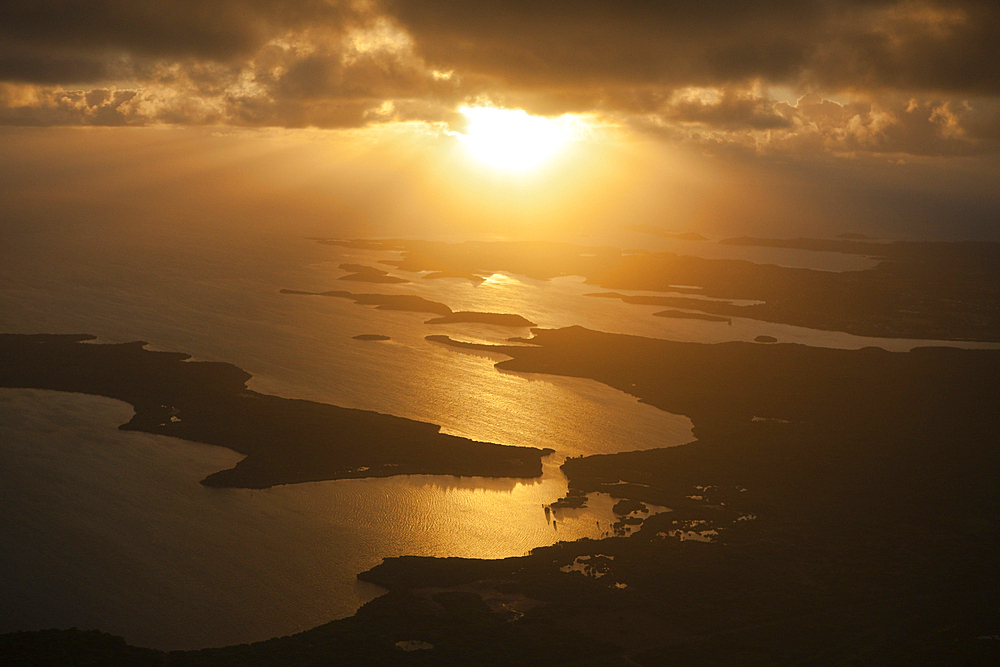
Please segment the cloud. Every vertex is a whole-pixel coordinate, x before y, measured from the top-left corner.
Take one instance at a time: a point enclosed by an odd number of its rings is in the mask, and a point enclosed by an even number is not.
[[[138,93],[133,90],[95,89],[88,91],[51,91],[23,86],[8,85],[0,85],[0,125],[44,126],[53,125],[89,125],[116,126],[134,124],[145,124],[145,119],[134,114],[131,109]]]
[[[883,99],[877,102],[838,104],[814,94],[799,99],[794,107],[786,103],[776,104],[774,110],[790,120],[789,130],[781,136],[774,136],[774,142],[804,149],[819,147],[835,152],[862,152],[880,154],[903,154],[919,156],[959,156],[995,152],[1000,134],[975,133],[968,130],[967,126],[975,127],[997,116],[996,105],[928,99],[920,102],[914,98]]]
[[[333,25],[317,24],[271,38],[243,57],[225,60],[182,55],[173,59],[120,57],[116,63],[108,60],[86,72],[102,71],[113,79],[91,86],[52,86],[57,74],[69,77],[76,69],[52,67],[35,81],[22,82],[23,76],[8,77],[5,96],[0,97],[0,123],[32,125],[149,124],[164,123],[186,125],[220,124],[295,127],[356,127],[367,123],[412,119],[409,115],[442,117],[450,115],[462,96],[456,92],[457,78],[429,69],[414,55],[410,35],[377,16],[362,22]],[[88,92],[128,86],[137,98],[112,116],[80,101]],[[390,102],[391,114],[385,111],[385,103]]]
[[[996,150],[1000,136],[1000,9],[985,0],[727,0],[712,3],[654,2],[484,0],[473,4],[451,0],[225,0],[205,4],[199,0],[6,0],[0,8],[0,123],[31,125],[144,124],[351,127],[396,121],[453,122],[457,106],[479,98],[544,114],[596,113],[664,139],[717,149],[726,145],[755,154],[770,152],[899,153],[918,155],[964,155]]]
[[[775,111],[775,105],[765,98],[754,95],[752,91],[740,91],[729,88],[719,91],[712,89],[686,89],[675,91],[660,112],[661,119],[675,123],[698,124],[726,130],[765,130],[789,127],[792,123],[789,119]]]
[[[124,53],[134,57],[181,58],[190,56],[222,61],[250,55],[271,38],[289,31],[313,25],[342,26],[353,14],[349,7],[320,0],[167,0],[6,0],[0,6],[0,40],[9,47],[15,45],[24,49],[27,57],[38,57],[54,53],[110,57]]]
[[[803,82],[836,87],[912,88],[957,91],[996,92],[1000,89],[1000,64],[995,56],[1000,37],[1000,13],[995,4],[979,0],[928,2],[901,1],[804,0],[796,1],[725,0],[710,3],[577,1],[541,3],[524,0],[488,0],[476,3],[474,12],[458,0],[387,0],[387,8],[414,37],[421,53],[431,64],[487,74],[502,82],[546,86],[714,86],[760,79],[773,83],[797,84]]]
[[[639,130],[714,153],[725,152],[746,155],[828,153],[841,156],[854,155],[970,156],[997,152],[1000,148],[1000,105],[990,98],[956,103],[950,100],[895,97],[837,102],[814,93],[803,96],[794,103],[775,100],[750,90],[689,89],[680,91],[652,113],[628,115],[623,120]]]

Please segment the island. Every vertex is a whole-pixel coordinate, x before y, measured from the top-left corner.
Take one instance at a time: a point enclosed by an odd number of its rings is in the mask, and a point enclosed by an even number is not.
[[[569,479],[568,508],[600,491],[615,497],[616,533],[606,539],[556,543],[520,557],[497,560],[412,557],[389,558],[358,577],[389,590],[353,615],[298,634],[257,643],[168,654],[129,646],[119,638],[72,629],[0,636],[0,651],[17,656],[86,656],[92,662],[144,665],[432,664],[437,665],[693,665],[768,664],[886,664],[929,665],[995,665],[1000,594],[1000,452],[995,435],[1000,429],[1000,351],[921,347],[908,352],[814,348],[796,344],[682,343],[572,328],[533,331],[530,345],[480,346],[487,352],[503,351],[500,369],[588,378],[626,392],[655,407],[691,417],[696,441],[681,446],[568,459],[562,467]],[[411,641],[433,648],[406,653]],[[672,510],[642,512],[654,505]]]
[[[0,387],[33,388],[93,394],[125,401],[135,406],[135,416],[121,429],[160,434],[229,448],[246,455],[234,468],[213,473],[201,482],[207,486],[261,488],[279,484],[348,478],[422,474],[528,478],[541,476],[541,459],[548,450],[480,442],[440,433],[440,426],[379,413],[258,393],[245,387],[251,375],[228,363],[187,361],[188,354],[148,351],[143,342],[110,345],[86,343],[92,335],[22,335],[0,334]]]
[[[835,272],[777,266],[730,259],[709,259],[664,252],[627,252],[608,246],[588,247],[556,242],[478,242],[452,243],[408,240],[356,241],[323,238],[320,243],[398,252],[402,258],[385,262],[411,272],[431,271],[446,275],[474,279],[500,271],[546,280],[561,276],[582,275],[587,283],[607,288],[664,292],[664,296],[622,298],[630,303],[653,303],[674,309],[695,310],[725,318],[739,317],[863,336],[948,340],[1000,341],[1000,242],[905,242],[883,243],[848,239],[826,240],[787,240],[731,239],[725,243],[866,254],[883,258],[873,269]],[[667,295],[671,294],[698,294],[706,300]]]
[[[437,334],[425,336],[426,341],[447,345],[455,348],[459,348],[484,353],[495,351],[502,355],[504,350],[510,345],[482,344],[456,340],[446,335]]]
[[[466,311],[457,311],[444,316],[427,320],[424,324],[468,323],[487,324],[506,327],[532,327],[536,324],[519,315],[498,313]]]
[[[371,266],[347,263],[339,265],[341,269],[350,272],[346,275],[340,277],[339,280],[347,280],[376,283],[393,284],[408,283],[408,280],[394,276],[389,275],[388,272]]]
[[[388,336],[379,334],[361,334],[351,337],[356,340],[367,341],[387,341],[392,339]]]
[[[488,324],[507,327],[532,327],[536,324],[519,315],[514,314],[468,311],[453,311],[445,304],[414,295],[396,294],[355,294],[343,291],[312,292],[288,289],[282,289],[279,293],[292,295],[321,296],[351,299],[359,305],[372,305],[381,310],[396,310],[414,312],[430,312],[440,316],[426,321],[425,324],[468,323]]]
[[[315,292],[287,289],[280,289],[279,293],[288,295],[319,296],[350,299],[359,305],[373,305],[379,310],[393,310],[437,314],[443,316],[452,314],[452,309],[445,304],[429,300],[415,295],[401,294],[356,294],[345,291],[335,291]]]

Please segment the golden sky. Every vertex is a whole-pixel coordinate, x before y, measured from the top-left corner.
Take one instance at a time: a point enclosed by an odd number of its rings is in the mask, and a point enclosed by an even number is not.
[[[300,215],[364,220],[429,216],[451,219],[609,222],[623,215],[667,227],[725,229],[770,224],[777,232],[809,231],[810,220],[844,228],[881,222],[894,233],[996,237],[999,206],[990,184],[996,182],[1000,129],[1000,8],[986,0],[825,0],[682,2],[363,0],[340,2],[329,0],[6,0],[0,6],[0,146],[0,188],[30,209],[42,182],[55,186],[74,169],[86,170],[103,185],[102,169],[126,171],[128,155],[147,155],[140,167],[158,174],[208,172],[255,197],[263,190],[288,195],[270,202],[276,212],[294,203]],[[399,210],[377,200],[386,189],[393,191]],[[87,137],[69,128],[108,127]],[[23,173],[35,173],[33,188],[24,189]]]

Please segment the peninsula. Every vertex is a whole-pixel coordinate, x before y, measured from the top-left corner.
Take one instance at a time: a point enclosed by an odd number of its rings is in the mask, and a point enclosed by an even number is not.
[[[261,488],[279,484],[347,478],[424,474],[525,478],[540,476],[543,450],[479,442],[440,433],[436,425],[373,412],[258,393],[245,387],[251,375],[228,363],[187,361],[188,354],[147,351],[143,342],[112,345],[84,343],[94,337],[86,335],[0,335],[0,387],[35,388],[100,395],[128,402],[136,408],[134,417],[123,428],[227,447],[247,456],[233,468],[214,473],[201,482],[207,486]]]

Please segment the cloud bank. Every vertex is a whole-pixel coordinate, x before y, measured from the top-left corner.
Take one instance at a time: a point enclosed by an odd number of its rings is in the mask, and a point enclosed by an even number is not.
[[[8,0],[0,5],[0,125],[208,125],[343,128],[398,121],[455,123],[457,106],[481,100],[543,114],[591,113],[664,140],[755,153],[813,152],[959,156],[996,153],[1000,130],[1000,8],[983,0],[745,0],[714,3],[486,0],[472,4],[450,0],[396,0],[340,2],[321,0],[147,0]]]

